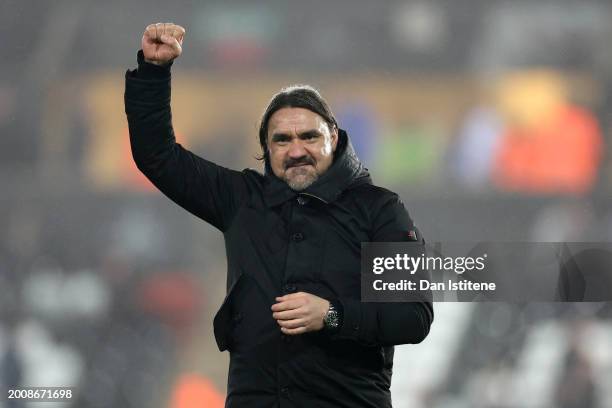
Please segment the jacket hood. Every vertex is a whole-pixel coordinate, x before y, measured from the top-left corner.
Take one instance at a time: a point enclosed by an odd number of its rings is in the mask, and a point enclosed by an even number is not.
[[[304,191],[293,191],[286,182],[275,176],[271,168],[268,157],[265,161],[265,176],[267,183],[265,187],[265,201],[268,206],[275,206],[300,194],[312,196],[326,203],[333,202],[347,188],[363,184],[371,184],[371,179],[368,171],[362,164],[357,156],[346,131],[339,129],[338,133],[339,139],[333,162],[329,169]]]

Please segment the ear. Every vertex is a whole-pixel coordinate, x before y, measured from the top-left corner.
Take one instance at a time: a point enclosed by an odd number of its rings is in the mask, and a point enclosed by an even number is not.
[[[332,150],[332,152],[335,152],[336,150],[339,139],[339,134],[338,129],[335,125],[334,128],[331,134]]]

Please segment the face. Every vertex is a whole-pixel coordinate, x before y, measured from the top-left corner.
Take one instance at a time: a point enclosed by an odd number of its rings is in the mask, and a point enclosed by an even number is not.
[[[275,112],[270,118],[268,125],[268,147],[271,167],[275,175],[286,182],[292,190],[299,191],[304,190],[309,186],[331,166],[338,141],[338,134],[337,129],[330,130],[324,119],[318,114],[303,108],[282,108]]]

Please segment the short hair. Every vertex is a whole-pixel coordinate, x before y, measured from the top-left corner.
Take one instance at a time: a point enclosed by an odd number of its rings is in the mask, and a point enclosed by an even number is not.
[[[274,113],[280,109],[289,107],[307,109],[321,116],[327,124],[331,132],[338,127],[337,122],[327,102],[323,98],[317,89],[309,85],[298,84],[283,88],[276,94],[272,98],[262,116],[259,129],[259,140],[262,151],[262,155],[257,159],[267,161],[268,157],[267,137],[269,120]]]

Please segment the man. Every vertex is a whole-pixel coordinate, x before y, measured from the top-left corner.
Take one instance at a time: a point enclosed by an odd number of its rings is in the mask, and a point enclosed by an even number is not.
[[[165,194],[179,205],[221,230],[224,234],[228,264],[227,295],[214,320],[215,337],[220,350],[231,351],[226,407],[391,407],[390,386],[394,345],[420,342],[427,336],[433,317],[432,303],[360,303],[360,244],[367,241],[407,241],[414,237],[415,228],[397,195],[372,184],[368,173],[356,156],[346,133],[339,128],[329,107],[316,90],[307,86],[290,87],[275,95],[263,115],[259,135],[265,167],[265,175],[249,169],[240,172],[224,168],[191,153],[175,142],[171,121],[170,98],[170,65],[181,53],[185,29],[172,23],[159,23],[146,27],[138,57],[138,69],[126,73],[125,101],[133,156],[138,168]]]

